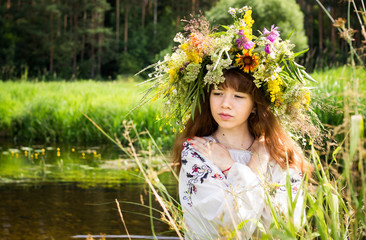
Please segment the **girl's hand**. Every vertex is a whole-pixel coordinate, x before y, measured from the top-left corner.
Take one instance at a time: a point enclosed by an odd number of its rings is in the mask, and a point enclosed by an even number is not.
[[[231,166],[234,162],[234,160],[232,159],[230,154],[226,147],[221,144],[199,137],[195,137],[192,139],[188,139],[188,142],[197,150],[207,158],[211,160],[221,171],[223,171],[231,167]],[[228,172],[224,172],[225,176]]]

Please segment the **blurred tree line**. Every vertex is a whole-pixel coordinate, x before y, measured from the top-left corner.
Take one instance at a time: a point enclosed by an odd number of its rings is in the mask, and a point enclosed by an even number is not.
[[[344,40],[339,39],[330,21],[314,0],[200,0],[74,0],[70,1],[62,0],[0,0],[0,79],[14,79],[24,77],[36,77],[40,79],[75,79],[86,78],[113,79],[122,74],[133,74],[160,58],[173,47],[172,39],[177,31],[181,31],[183,27],[182,18],[189,19],[191,14],[196,16],[200,10],[220,22],[231,17],[227,14],[228,6],[239,7],[246,5],[253,6],[253,16],[258,23],[255,27],[259,29],[269,28],[272,23],[279,25],[282,32],[287,34],[295,30],[292,40],[297,43],[298,47],[303,49],[309,46],[310,50],[303,60],[310,69],[344,64],[347,60],[348,47]],[[345,3],[337,0],[322,0],[333,16],[346,18]],[[356,45],[361,47],[361,35],[357,31],[354,36]]]

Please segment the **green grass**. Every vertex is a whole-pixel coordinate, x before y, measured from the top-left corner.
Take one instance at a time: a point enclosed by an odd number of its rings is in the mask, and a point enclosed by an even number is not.
[[[152,133],[159,144],[166,144],[170,142],[171,137],[166,137],[167,127],[163,127],[161,132],[159,124],[155,120],[159,107],[155,104],[149,104],[132,112],[128,117],[127,114],[138,102],[144,89],[135,82],[117,81],[104,82],[88,81],[66,82],[10,82],[0,82],[0,132],[19,142],[27,142],[31,141],[42,142],[95,143],[103,142],[107,139],[83,115],[83,112],[90,117],[111,135],[120,138],[123,131],[122,120],[132,120],[137,123],[139,132],[144,131],[146,127]]]
[[[171,130],[168,126],[163,126],[160,132],[160,124],[155,120],[159,111],[163,106],[158,103],[150,104],[136,110],[131,115],[125,116],[138,103],[145,86],[138,86],[137,82],[117,81],[102,82],[82,80],[73,82],[60,81],[56,82],[40,82],[14,81],[0,82],[0,135],[7,135],[16,142],[38,142],[45,143],[50,142],[87,143],[96,143],[105,142],[106,138],[100,132],[82,113],[89,116],[111,136],[117,136],[120,140],[124,131],[122,124],[123,120],[132,120],[136,123],[138,132],[148,129],[161,148],[166,149],[171,148],[174,137]],[[322,123],[336,126],[342,123],[345,91],[346,84],[351,75],[351,70],[347,68],[339,68],[321,72],[316,72],[311,75],[319,82],[314,84],[312,105]],[[356,71],[359,81],[359,92],[366,92],[366,70],[361,68]],[[366,118],[366,98],[364,94],[359,97],[359,110]]]
[[[318,83],[311,83],[312,91],[312,107],[322,123],[337,126],[342,123],[344,115],[345,96],[349,96],[354,94],[353,87],[358,87],[357,91],[361,93],[358,97],[358,101],[352,104],[352,106],[358,105],[359,113],[366,117],[366,69],[362,67],[356,69],[356,75],[358,79],[359,86],[354,86],[350,85],[351,82],[352,72],[351,68],[340,68],[332,69],[322,72],[316,72],[311,75]],[[354,108],[349,108],[352,109],[351,114],[355,114]]]

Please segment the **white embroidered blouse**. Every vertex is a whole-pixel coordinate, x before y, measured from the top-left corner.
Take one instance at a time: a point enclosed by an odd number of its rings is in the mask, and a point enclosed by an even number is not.
[[[266,197],[263,186],[259,178],[247,165],[252,155],[251,151],[235,150],[229,149],[229,153],[235,162],[227,173],[227,177],[221,172],[219,168],[193,148],[188,142],[184,142],[183,149],[181,155],[182,166],[180,171],[179,182],[179,190],[180,200],[183,212],[183,216],[186,229],[185,236],[186,239],[219,239],[222,234],[222,229],[234,230],[238,224],[249,220],[239,232],[243,239],[247,239],[258,233],[256,221],[260,220],[266,229],[268,229],[272,219],[270,207],[267,204]],[[291,182],[292,198],[294,199],[300,187],[302,179],[302,173],[292,168],[287,171],[282,169],[275,161],[270,161],[267,170],[266,182],[277,183],[274,193],[271,197],[271,203],[283,213],[287,213],[287,191],[285,186],[287,172],[289,173]],[[294,212],[294,221],[297,226],[301,226],[301,220],[304,216],[303,205],[303,193],[299,192]]]

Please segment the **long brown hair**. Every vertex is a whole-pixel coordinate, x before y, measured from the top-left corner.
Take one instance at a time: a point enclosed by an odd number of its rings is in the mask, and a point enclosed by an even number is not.
[[[248,125],[250,133],[256,138],[264,137],[266,147],[270,155],[283,169],[287,169],[287,164],[291,167],[297,168],[303,172],[307,172],[311,171],[310,165],[305,159],[303,154],[299,148],[282,127],[278,119],[273,113],[262,89],[256,87],[253,81],[253,77],[243,72],[237,68],[233,68],[228,70],[224,70],[223,73],[226,80],[222,85],[225,88],[229,87],[241,92],[250,94],[254,103],[255,113],[251,113],[248,120]],[[211,89],[205,94],[205,100],[201,104],[201,111],[200,113],[197,106],[195,110],[194,121],[191,117],[187,122],[182,134],[178,135],[173,150],[173,162],[179,172],[181,165],[181,157],[182,145],[188,138],[208,136],[214,133],[217,129],[218,125],[212,116],[209,103]]]

